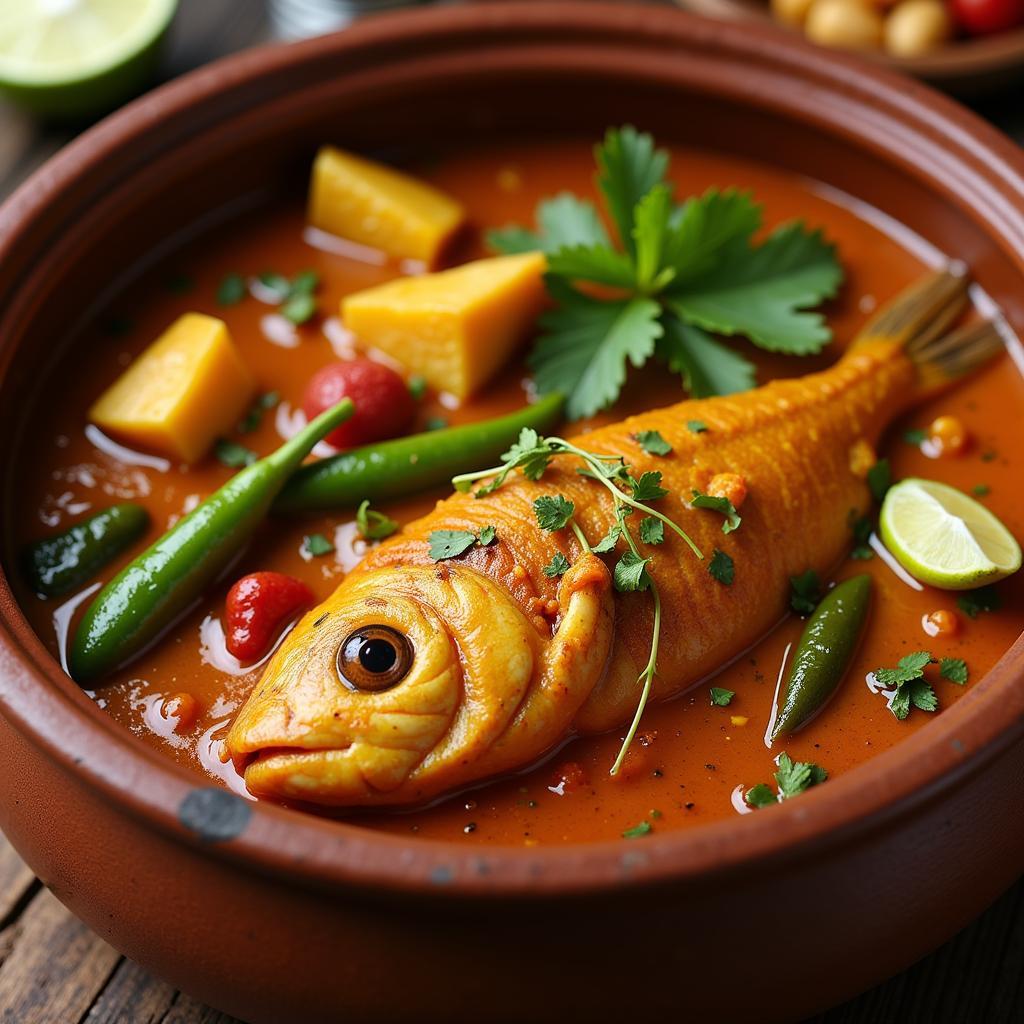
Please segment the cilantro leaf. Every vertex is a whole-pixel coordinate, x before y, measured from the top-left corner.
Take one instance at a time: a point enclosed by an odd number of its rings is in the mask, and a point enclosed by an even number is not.
[[[762,348],[802,356],[820,351],[832,336],[821,314],[806,310],[835,295],[842,277],[833,246],[825,241],[821,231],[808,232],[799,221],[778,227],[761,246],[754,247],[745,242],[728,246],[717,264],[688,282],[675,284],[666,292],[666,303],[676,314],[702,328],[727,335],[742,334]]]
[[[436,530],[431,532],[428,539],[429,547],[429,556],[434,561],[446,560],[457,557],[470,549],[477,541],[476,535],[467,531],[445,530]]]
[[[653,826],[648,821],[641,821],[640,823],[627,829],[622,832],[622,837],[628,839],[633,839],[642,837],[647,835],[653,830]]]
[[[904,720],[908,717],[911,705],[909,691],[904,685],[897,688],[889,704],[889,707],[893,715],[899,720]]]
[[[963,686],[968,682],[968,669],[964,660],[956,658],[942,658],[940,664],[940,676],[945,679],[958,685]]]
[[[700,328],[666,312],[661,319],[663,333],[655,345],[659,357],[668,363],[670,371],[681,374],[686,389],[695,397],[729,394],[750,389],[755,383],[755,365],[717,341]]]
[[[222,279],[216,291],[216,301],[218,305],[229,306],[237,304],[245,298],[247,291],[245,280],[240,273],[228,273]]]
[[[565,555],[559,552],[554,555],[550,563],[542,568],[543,573],[550,578],[552,578],[563,575],[572,566]]]
[[[659,519],[653,516],[649,516],[642,519],[639,524],[639,532],[641,541],[646,544],[651,545],[658,545],[664,542],[664,523]]]
[[[742,519],[733,504],[728,498],[711,496],[696,489],[692,489],[692,496],[689,504],[693,507],[703,509],[710,509],[721,513],[725,518],[722,524],[722,532],[727,534],[739,528]]]
[[[556,531],[564,528],[568,523],[574,512],[574,504],[562,495],[553,496],[544,495],[535,499],[533,504],[534,510],[539,526],[546,531]]]
[[[672,447],[657,430],[639,431],[634,437],[642,450],[648,454],[658,456],[667,456],[673,451]]]
[[[735,695],[735,692],[727,689],[714,686],[710,688],[710,699],[712,705],[724,707],[729,705]]]
[[[584,246],[580,245],[558,249],[548,255],[548,272],[569,279],[579,279],[620,288],[632,289],[636,282],[633,268],[625,254],[601,245]]]
[[[969,618],[975,619],[983,612],[992,612],[998,610],[1001,605],[1001,600],[997,592],[990,585],[960,594],[957,600],[957,605]]]
[[[620,592],[633,592],[647,589],[650,583],[650,579],[645,568],[651,559],[641,559],[630,550],[626,550],[622,555],[614,568],[613,577],[615,589]]]
[[[291,296],[280,306],[280,314],[297,326],[305,323],[315,315],[317,308],[316,299],[312,294],[304,292]]]
[[[914,428],[904,431],[903,438],[906,443],[914,446],[918,446],[926,440],[928,436],[928,431],[918,428]]]
[[[655,471],[645,471],[638,480],[629,476],[628,480],[633,499],[639,502],[647,502],[657,500],[668,495],[668,491],[660,486],[662,478],[661,472]]]
[[[315,533],[304,537],[303,544],[303,548],[311,557],[319,557],[330,553],[335,550],[334,546],[323,534]]]
[[[748,240],[761,226],[762,209],[749,192],[732,189],[720,191],[711,187],[701,197],[689,197],[678,210],[673,220],[665,248],[665,262],[675,270],[676,280],[685,281],[708,271],[716,265],[724,250],[735,243]]]
[[[611,243],[594,203],[581,199],[568,192],[562,192],[538,204],[535,213],[536,233],[514,225],[488,232],[486,240],[490,247],[502,253],[509,254],[540,250],[550,255],[558,250],[577,246],[610,248]]]
[[[251,465],[258,459],[256,453],[244,446],[235,442],[222,438],[216,440],[214,447],[214,454],[218,461],[230,468],[239,468]]]
[[[688,430],[693,433],[700,433],[707,432],[709,428],[708,428],[707,424],[699,420],[688,420],[686,425]]]
[[[821,589],[819,577],[815,571],[809,569],[798,576],[790,577],[791,590],[790,601],[791,608],[802,616],[807,616],[813,613],[821,597]]]
[[[484,548],[495,542],[497,538],[495,525],[486,525],[480,530],[477,543]]]
[[[519,254],[536,251],[546,251],[546,242],[538,233],[517,225],[511,224],[504,227],[486,231],[485,240],[488,247],[502,255],[508,255]]]
[[[745,802],[752,808],[759,809],[769,806],[778,802],[777,798],[771,787],[764,783],[759,783],[747,791],[744,795]]]
[[[356,522],[359,533],[366,539],[374,540],[383,539],[394,533],[398,529],[399,523],[384,514],[371,509],[369,500],[364,500],[358,507],[356,515]]]
[[[734,563],[732,558],[726,553],[716,547],[708,567],[710,574],[719,582],[724,585],[731,585],[734,581]]]
[[[875,670],[876,679],[886,687],[899,685],[922,677],[926,666],[933,660],[929,651],[917,651],[900,658],[895,669],[879,668]]]
[[[592,546],[592,553],[599,554],[609,553],[614,550],[622,533],[622,528],[620,524],[614,524],[605,536],[598,544]]]
[[[800,794],[809,788],[827,780],[828,774],[826,770],[813,763],[793,762],[789,755],[784,752],[779,756],[778,769],[774,776],[778,786],[780,799],[788,799]]]
[[[560,305],[539,318],[543,333],[529,359],[540,393],[559,391],[567,395],[567,417],[576,419],[591,415],[613,403],[618,397],[625,380],[627,360],[638,368],[653,354],[656,340],[663,331],[658,319],[659,307],[654,300],[639,297],[620,301],[603,301],[581,293],[548,274],[549,289]]]
[[[851,557],[858,560],[867,560],[874,557],[874,552],[869,543],[873,528],[872,520],[865,516],[857,516],[856,511],[851,511],[850,524],[854,539],[854,547],[851,552]]]
[[[635,283],[642,291],[658,291],[675,276],[675,271],[670,268],[660,275],[671,201],[671,191],[666,184],[657,184],[639,200],[635,209],[633,234],[636,252],[635,265]]]
[[[668,156],[665,151],[655,149],[652,136],[627,125],[619,129],[608,129],[603,142],[595,148],[595,154],[598,170],[597,182],[618,232],[620,242],[634,261],[638,257],[634,235],[634,218],[637,205],[653,188],[663,180],[668,166]]]
[[[276,406],[280,401],[280,396],[278,392],[272,391],[259,396],[236,427],[239,433],[249,433],[255,431],[262,422],[263,414]]]
[[[892,477],[890,465],[888,459],[880,459],[868,470],[866,479],[874,499],[879,502],[883,500],[892,483]]]
[[[915,707],[927,712],[934,712],[938,707],[938,700],[931,685],[923,679],[917,679],[906,684],[911,702]]]

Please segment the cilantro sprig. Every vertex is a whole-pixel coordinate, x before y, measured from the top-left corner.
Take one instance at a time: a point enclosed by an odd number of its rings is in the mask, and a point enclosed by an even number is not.
[[[567,395],[567,414],[572,420],[593,414],[617,400],[629,366],[640,367],[653,357],[667,364],[695,397],[744,390],[754,385],[754,364],[711,337],[740,335],[767,350],[798,355],[817,353],[832,337],[821,315],[810,310],[836,293],[843,276],[832,245],[798,221],[781,225],[763,239],[753,240],[763,223],[763,210],[746,191],[712,189],[678,203],[667,180],[669,154],[655,147],[652,136],[628,126],[610,130],[595,149],[598,191],[618,242],[613,241],[594,203],[565,192],[539,203],[534,232],[516,225],[488,233],[490,246],[503,254],[540,249],[548,255],[547,289],[557,306],[541,318],[542,334],[530,358],[540,392],[561,391]],[[595,295],[593,284],[612,291]]]
[[[790,799],[827,780],[829,775],[826,770],[817,764],[806,762],[794,762],[787,753],[783,752],[778,758],[778,769],[773,776],[776,783],[777,793],[767,783],[760,783],[750,788],[744,795],[744,800],[750,808],[758,809]]]
[[[874,673],[875,679],[884,689],[889,701],[889,708],[898,720],[905,720],[913,706],[927,713],[937,711],[940,702],[932,686],[925,677],[925,669],[932,664],[940,664],[939,673],[941,678],[960,686],[966,686],[969,676],[968,667],[962,659],[954,658],[935,659],[929,651],[917,651],[900,658],[895,668],[877,668]]]
[[[575,519],[575,504],[563,495],[542,495],[534,501],[534,512],[541,529],[551,533],[571,528],[584,552],[604,555],[615,551],[620,541],[626,544],[613,569],[613,584],[619,592],[650,592],[653,605],[653,626],[649,660],[637,678],[641,691],[636,710],[610,774],[617,775],[635,736],[656,676],[662,616],[661,598],[651,570],[651,557],[643,555],[643,547],[663,543],[666,527],[680,537],[698,558],[703,559],[703,553],[679,524],[650,504],[667,496],[660,472],[647,471],[635,478],[623,456],[599,454],[587,451],[559,437],[542,437],[530,428],[522,430],[516,443],[503,455],[501,466],[457,476],[451,481],[456,490],[483,498],[497,491],[516,469],[533,482],[540,480],[554,459],[569,458],[581,464],[576,472],[603,485],[613,497],[614,520],[605,536],[592,545]],[[543,571],[549,578],[563,575],[572,565],[564,554],[557,551]],[[460,552],[468,550],[474,539],[472,534],[466,534]],[[634,512],[643,514],[635,530],[629,523]]]

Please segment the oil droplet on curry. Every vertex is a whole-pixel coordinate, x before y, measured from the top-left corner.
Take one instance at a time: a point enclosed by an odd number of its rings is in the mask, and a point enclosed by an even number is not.
[[[327,365],[367,355],[407,377],[414,400],[393,394],[386,404],[405,433],[488,420],[524,406],[531,376],[521,351],[480,389],[481,364],[468,365],[455,385],[470,397],[423,385],[414,366],[362,347],[360,337],[337,319],[340,300],[407,273],[420,274],[435,257],[433,224],[419,228],[406,263],[309,228],[300,196],[236,219],[148,270],[101,313],[62,361],[31,412],[18,474],[18,502],[9,510],[8,553],[118,503],[137,503],[151,517],[146,535],[73,592],[43,599],[12,572],[24,612],[55,657],[66,658],[68,636],[96,588],[255,457],[269,454],[300,425],[310,379]],[[918,651],[967,663],[968,684],[928,671],[941,710],[961,700],[1013,643],[1024,620],[1024,581],[1018,574],[998,584],[999,608],[957,605],[957,594],[916,585],[864,537],[853,557],[832,568],[822,584],[868,573],[875,591],[866,632],[835,695],[806,727],[769,748],[765,742],[787,656],[800,637],[805,621],[792,613],[731,663],[675,698],[647,706],[619,772],[610,775],[628,726],[562,740],[523,772],[509,772],[414,809],[310,809],[395,833],[482,843],[542,844],[646,835],[723,819],[758,804],[741,796],[764,782],[773,792],[780,753],[841,776],[928,724],[930,714],[918,708],[901,721],[891,711],[873,671]],[[375,543],[354,507],[300,517],[274,518],[262,524],[240,558],[172,627],[125,667],[89,682],[89,693],[104,712],[162,754],[243,794],[247,786],[223,754],[224,738],[267,663],[243,664],[232,652],[224,601],[233,582],[254,572],[269,587],[279,573],[306,586],[289,589],[291,623],[305,610],[302,594],[323,603]],[[826,230],[847,276],[838,297],[821,308],[836,339],[819,355],[797,358],[736,345],[757,366],[758,382],[807,374],[833,364],[873,312],[929,269],[919,257],[928,247],[897,229],[885,235],[855,203],[809,180],[740,159],[674,148],[671,176],[677,195],[701,195],[709,186],[748,188],[763,205],[769,227],[797,218]],[[1012,358],[1001,356],[951,390],[912,409],[893,424],[879,446],[893,477],[934,477],[978,498],[1019,538],[1024,532],[1019,413],[1024,407],[1024,381]],[[217,452],[185,463],[200,442],[186,432],[165,438],[169,451],[118,443],[87,425],[98,399],[168,325],[193,312],[224,321],[243,364],[222,368]],[[483,230],[532,220],[537,201],[564,191],[595,197],[591,146],[582,141],[511,144],[453,153],[419,171],[421,178],[463,205],[469,226],[446,261],[451,266],[487,255]],[[679,378],[652,364],[631,372],[618,402],[581,425],[587,430],[684,399]],[[424,517],[450,489],[439,487],[404,499],[374,503],[372,526]],[[741,515],[758,499],[741,481],[723,480],[721,495],[732,495]],[[216,328],[204,319],[193,324],[216,354]],[[558,619],[559,603],[548,597],[535,609],[540,618]],[[315,296],[296,277],[308,269],[320,278]],[[340,443],[363,443],[355,418],[347,433]],[[385,658],[379,646],[366,646],[367,658]],[[338,164],[337,174],[359,173],[360,167]],[[333,382],[319,379],[327,406]]]

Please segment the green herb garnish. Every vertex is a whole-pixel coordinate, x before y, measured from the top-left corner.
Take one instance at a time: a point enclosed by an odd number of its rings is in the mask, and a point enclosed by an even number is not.
[[[240,273],[229,273],[223,277],[216,291],[216,302],[222,306],[236,305],[245,298],[247,290],[245,280]]]
[[[972,486],[972,493],[978,497],[985,497],[991,493],[991,487],[986,484],[983,483]]]
[[[904,441],[909,444],[914,446],[918,446],[928,439],[928,434],[926,430],[918,428],[913,428],[904,432],[903,437]]]
[[[873,528],[872,520],[865,516],[858,516],[855,511],[851,511],[850,522],[854,540],[854,546],[851,552],[851,558],[859,560],[867,560],[873,558],[875,554],[869,543]]]
[[[496,531],[496,527],[492,525],[486,525],[479,531],[478,540],[479,545],[485,547],[490,545],[495,542],[497,538]]]
[[[414,400],[421,401],[426,393],[427,387],[427,382],[421,375],[413,375],[408,379],[407,384],[408,389]]]
[[[233,441],[225,439],[218,439],[214,446],[214,454],[218,461],[230,468],[240,468],[253,464],[257,459],[256,453],[244,446]]]
[[[975,619],[983,612],[992,612],[998,610],[1001,605],[1001,601],[997,592],[990,585],[960,594],[957,600],[958,607],[971,619]]]
[[[280,396],[278,392],[272,391],[258,397],[237,426],[238,433],[250,433],[254,431],[260,426],[264,413],[275,407],[280,401]]]
[[[748,790],[744,797],[748,806],[758,809],[795,797],[812,787],[827,781],[828,777],[827,771],[817,764],[804,762],[795,762],[784,751],[778,758],[778,769],[773,776],[778,790],[777,795],[768,784],[761,783]]]
[[[448,420],[440,416],[432,416],[427,418],[424,424],[424,430],[428,432],[444,429],[448,426]]]
[[[708,568],[710,573],[719,583],[729,586],[734,582],[734,563],[732,558],[724,552],[716,548]]]
[[[540,437],[534,429],[523,429],[516,443],[503,455],[501,465],[487,470],[459,475],[453,479],[453,486],[462,493],[473,492],[477,498],[483,498],[499,489],[513,472],[518,469],[530,480],[538,481],[555,458],[570,458],[583,464],[577,471],[604,486],[612,494],[615,521],[597,545],[591,546],[575,519],[573,504],[561,496],[534,503],[538,519],[556,529],[571,527],[584,552],[609,553],[621,539],[627,546],[613,569],[614,586],[621,591],[649,591],[654,606],[653,627],[649,660],[637,679],[641,689],[637,709],[611,771],[613,775],[618,773],[635,735],[649,696],[656,671],[661,627],[661,599],[656,583],[649,569],[650,560],[639,552],[644,536],[655,537],[654,528],[642,521],[635,536],[627,521],[634,511],[656,520],[672,531],[701,559],[704,555],[679,525],[650,505],[668,493],[661,485],[661,474],[648,472],[634,479],[623,457],[591,453],[559,437]],[[550,577],[566,572],[570,563],[564,555],[556,554],[544,571]]]
[[[807,616],[813,613],[822,596],[819,577],[815,571],[809,569],[800,575],[790,578],[791,589],[790,600],[790,607],[801,616]]]
[[[486,547],[496,540],[496,531],[494,526],[489,525],[483,527],[478,535],[468,531],[438,530],[430,532],[428,540],[430,558],[434,561],[439,561],[454,558],[464,553],[475,545]]]
[[[868,470],[866,479],[874,499],[879,502],[883,500],[892,483],[892,478],[890,465],[888,459],[880,459]]]
[[[303,545],[306,552],[313,557],[319,557],[330,553],[335,550],[334,546],[323,534],[315,533],[304,537]]]
[[[686,425],[688,430],[693,433],[700,433],[707,432],[709,429],[706,423],[700,420],[688,420]]]
[[[645,544],[652,545],[658,545],[664,542],[664,525],[662,521],[653,517],[649,516],[643,518],[639,524],[639,533],[641,541]]]
[[[747,791],[743,797],[748,806],[756,809],[760,809],[777,803],[778,801],[776,794],[770,786],[765,783],[759,783]]]
[[[957,685],[963,686],[967,684],[969,674],[967,666],[964,660],[956,658],[943,658],[940,662],[940,676],[945,679]]]
[[[692,489],[692,496],[688,504],[696,508],[709,509],[720,513],[726,518],[722,524],[722,532],[727,534],[740,527],[742,519],[733,504],[728,498],[711,496],[696,489]]]
[[[364,500],[358,507],[356,515],[356,522],[357,528],[362,537],[368,540],[380,540],[392,535],[399,527],[398,522],[386,515],[371,508],[369,500]]]
[[[633,839],[642,837],[647,835],[653,831],[653,827],[648,821],[642,821],[636,825],[623,831],[622,837],[628,839]]]
[[[635,436],[636,441],[647,454],[658,456],[667,456],[673,451],[672,447],[657,430],[639,431]]]
[[[275,295],[275,299],[279,304],[279,313],[297,326],[307,322],[315,315],[317,308],[315,293],[320,283],[319,275],[315,271],[306,270],[299,273],[291,280],[279,274],[271,272],[260,274],[258,280]]]
[[[714,686],[710,688],[710,696],[711,704],[715,706],[725,707],[729,705],[735,695],[735,692],[727,689]]]
[[[564,193],[540,203],[536,211],[537,233],[516,226],[489,233],[489,245],[503,253],[542,249],[548,256],[547,288],[557,307],[540,318],[542,334],[530,357],[539,391],[566,393],[568,418],[577,419],[608,407],[620,396],[628,363],[639,368],[654,356],[683,378],[686,387],[696,396],[745,390],[754,384],[754,364],[716,341],[709,332],[744,336],[766,350],[802,355],[819,352],[831,337],[822,315],[807,311],[835,293],[843,276],[833,246],[798,222],[786,223],[755,243],[764,212],[747,192],[711,190],[677,204],[666,179],[668,154],[654,147],[653,137],[628,126],[609,130],[595,152],[598,169],[597,184],[619,244],[613,242],[592,202]],[[617,297],[597,296],[576,286],[581,282],[613,287]]]
[[[934,661],[929,651],[917,651],[900,658],[894,669],[882,668],[876,669],[874,674],[878,682],[888,689],[895,689],[889,701],[889,707],[895,717],[900,720],[906,719],[912,706],[927,712],[934,712],[938,707],[938,700],[930,684],[923,678],[925,667]]]

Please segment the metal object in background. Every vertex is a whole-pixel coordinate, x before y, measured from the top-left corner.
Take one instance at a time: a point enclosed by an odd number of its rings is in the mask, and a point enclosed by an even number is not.
[[[360,16],[430,2],[430,0],[267,0],[268,12],[275,36],[284,39],[297,39],[318,35],[341,28]]]

